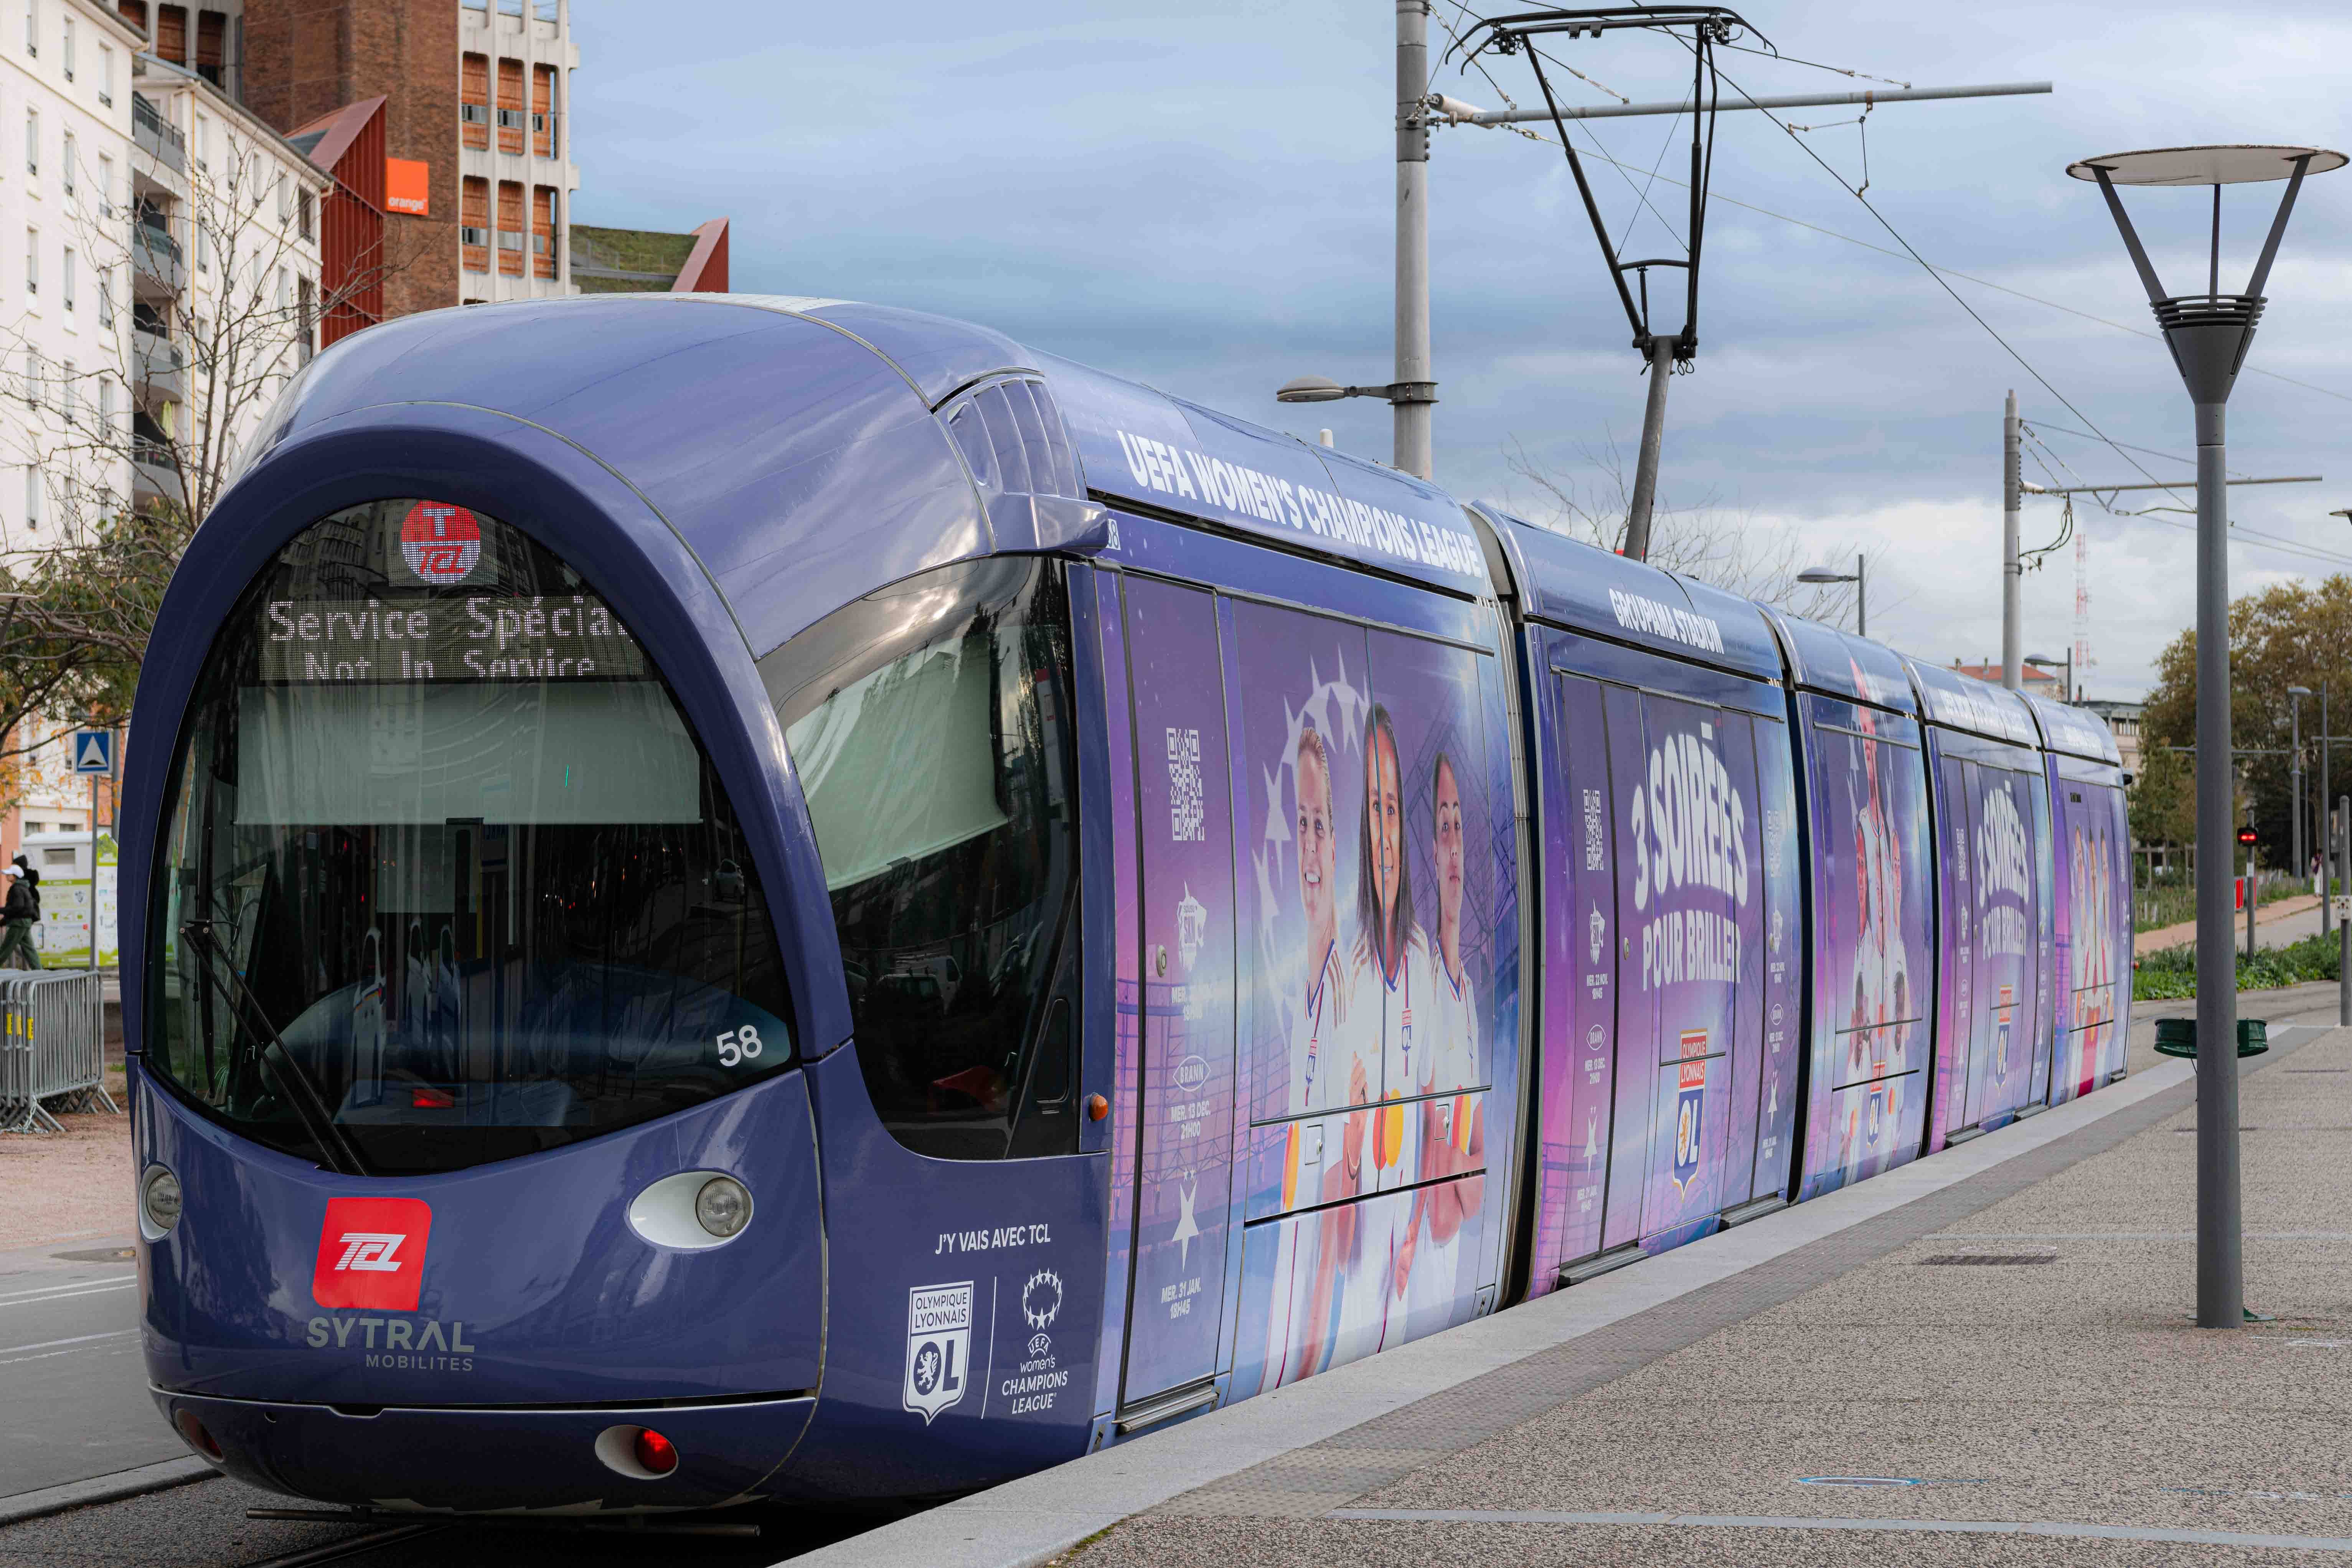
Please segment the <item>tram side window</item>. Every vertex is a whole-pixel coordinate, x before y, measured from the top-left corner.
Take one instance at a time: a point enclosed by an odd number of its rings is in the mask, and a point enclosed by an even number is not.
[[[844,962],[859,1063],[879,1118],[908,1148],[937,1157],[982,1159],[1075,1151],[1070,1004],[1075,1001],[1076,783],[1068,720],[1070,637],[1062,568],[1045,560],[1009,558],[945,567],[878,592],[824,618],[761,662],[818,841]]]

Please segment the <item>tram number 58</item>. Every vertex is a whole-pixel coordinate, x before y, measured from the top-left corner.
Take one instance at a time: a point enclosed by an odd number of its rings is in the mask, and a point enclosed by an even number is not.
[[[758,1058],[762,1050],[762,1042],[756,1026],[746,1026],[740,1028],[722,1032],[716,1037],[715,1044],[719,1063],[724,1067],[733,1067],[743,1061]]]

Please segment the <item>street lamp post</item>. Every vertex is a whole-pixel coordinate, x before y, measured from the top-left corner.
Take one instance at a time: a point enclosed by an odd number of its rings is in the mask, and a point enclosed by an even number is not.
[[[1856,584],[1856,605],[1857,636],[1867,637],[1866,612],[1866,563],[1864,555],[1857,552],[1854,573],[1845,574],[1826,566],[1809,568],[1800,573],[1797,579],[1801,583],[1818,585],[1851,582]]]
[[[2292,874],[2298,879],[2310,875],[2305,847],[2305,816],[2303,760],[2300,742],[2299,712],[2300,700],[2314,694],[2308,688],[2297,685],[2287,688],[2291,707],[2291,770],[2293,809],[2291,839]]]
[[[2231,861],[2232,836],[2225,444],[2225,405],[2265,302],[2263,293],[2299,187],[2307,175],[2343,167],[2345,155],[2318,148],[2230,146],[2154,150],[2088,159],[2068,166],[2069,175],[2098,184],[2194,405],[2198,460],[2197,730],[2198,916],[2197,920],[2198,1248],[2196,1321],[2204,1328],[2235,1330],[2243,1321],[2242,1234],[2239,1157],[2233,909],[2227,879],[2214,873]],[[2209,287],[2202,294],[2167,296],[2116,193],[2116,184],[2212,186],[2213,216]],[[2288,182],[2246,290],[2227,296],[2219,290],[2221,186],[2283,179]]]
[[[2072,649],[2063,661],[2044,655],[2025,656],[2023,665],[2044,669],[2063,669],[2061,700],[2072,703],[2074,700],[2074,689],[2072,679]]]

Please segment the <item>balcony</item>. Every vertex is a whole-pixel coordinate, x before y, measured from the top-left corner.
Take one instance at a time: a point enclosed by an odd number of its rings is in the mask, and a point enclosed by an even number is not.
[[[182,492],[179,475],[169,447],[147,437],[133,436],[131,446],[134,503],[143,505],[159,502],[181,503]]]
[[[143,95],[133,92],[132,114],[134,143],[162,164],[179,174],[184,174],[186,160],[184,134],[165,120],[154,104]]]
[[[182,402],[186,398],[185,357],[180,346],[159,334],[143,328],[134,328],[132,334],[135,378],[134,393],[142,405],[152,407],[168,402]]]
[[[134,281],[143,291],[176,294],[185,289],[186,271],[182,248],[175,238],[163,229],[145,222],[136,222],[131,226],[131,236]]]

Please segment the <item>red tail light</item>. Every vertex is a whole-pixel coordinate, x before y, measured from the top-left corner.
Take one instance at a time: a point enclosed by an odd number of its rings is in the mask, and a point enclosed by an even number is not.
[[[643,1468],[656,1476],[668,1474],[677,1467],[678,1456],[675,1445],[660,1433],[647,1428],[638,1431],[634,1442],[635,1457]]]
[[[222,1448],[193,1411],[184,1408],[174,1414],[173,1424],[184,1440],[201,1455],[214,1460],[220,1460],[224,1457]]]

